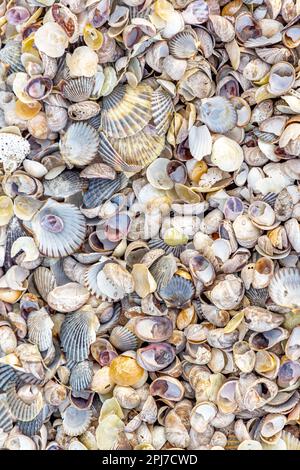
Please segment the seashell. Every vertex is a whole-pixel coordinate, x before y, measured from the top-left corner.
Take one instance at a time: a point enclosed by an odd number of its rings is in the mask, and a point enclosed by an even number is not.
[[[128,182],[128,178],[123,174],[119,174],[113,181],[109,179],[91,179],[89,182],[89,186],[88,191],[84,194],[83,199],[84,205],[87,209],[97,207],[106,200],[111,198],[115,193],[123,189],[127,186]]]
[[[243,161],[244,157],[242,148],[234,141],[224,136],[222,136],[215,141],[212,147],[211,159],[214,164],[223,171],[235,171],[239,169]]]
[[[39,76],[35,76],[28,81],[25,89],[27,94],[32,98],[36,100],[42,100],[44,99],[51,93],[52,89],[52,80],[47,77]]]
[[[97,153],[99,143],[99,139],[97,133],[92,127],[85,123],[75,123],[70,126],[60,142],[60,149],[62,157],[69,166],[83,166],[90,163],[93,160]]]
[[[85,282],[89,290],[97,297],[112,299],[116,301],[124,298],[126,294],[133,292],[134,284],[133,276],[126,271],[126,270],[116,263],[108,263],[106,264],[100,261],[87,270],[85,277]]]
[[[12,200],[7,196],[0,196],[0,206],[1,210],[0,221],[0,226],[7,226],[13,216],[14,215],[13,204]]]
[[[290,49],[296,48],[299,44],[299,26],[296,24],[288,28],[283,32],[283,35],[282,40],[284,45]]]
[[[139,406],[141,400],[139,395],[138,392],[131,387],[126,387],[118,385],[114,387],[113,394],[116,399],[122,408],[129,409],[133,409]]]
[[[18,390],[14,381],[8,387],[6,393],[8,406],[14,418],[24,422],[29,422],[36,418],[42,409],[43,405],[43,398],[42,394],[37,386],[33,385],[24,385]],[[31,401],[24,401],[25,395]],[[23,391],[24,393],[24,399],[19,393]]]
[[[243,297],[244,293],[244,286],[241,280],[233,275],[227,275],[224,280],[222,280],[214,286],[209,295],[211,300],[215,306],[221,309],[233,309],[237,307],[240,303]]]
[[[200,161],[206,156],[211,154],[212,146],[212,139],[208,127],[206,125],[198,127],[194,126],[190,129],[189,136],[189,141],[190,151],[192,155],[196,160]]]
[[[112,381],[118,385],[125,386],[135,386],[142,380],[144,375],[144,371],[139,365],[134,358],[125,355],[121,355],[112,360],[109,370],[110,377]]]
[[[287,360],[281,364],[278,371],[277,382],[279,386],[279,387],[284,388],[293,387],[295,384],[297,388],[300,375],[300,372],[299,363],[295,361]]]
[[[273,65],[270,71],[269,81],[268,86],[268,90],[271,94],[276,95],[281,95],[288,92],[293,86],[295,79],[295,72],[293,66],[287,62],[280,62],[274,65]]]
[[[179,59],[187,59],[193,57],[197,52],[197,35],[191,30],[180,32],[173,36],[169,43],[169,48],[170,54]]]
[[[93,101],[83,101],[79,103],[75,103],[68,108],[68,116],[73,120],[78,121],[82,121],[87,120],[99,114],[100,110],[100,108],[99,104]]]
[[[6,433],[11,431],[13,427],[13,421],[8,408],[5,402],[1,402],[0,405],[0,427],[3,432],[7,432]]]
[[[287,357],[292,360],[298,360],[300,356],[300,346],[299,339],[300,327],[296,326],[292,331],[290,336],[287,341],[285,348],[285,352]]]
[[[32,437],[35,435],[37,435],[41,428],[43,424],[43,416],[44,414],[42,409],[41,411],[37,416],[36,418],[29,422],[26,422],[18,421],[18,427],[19,429],[25,436]]]
[[[91,77],[80,77],[78,78],[74,78],[63,82],[61,89],[63,97],[73,102],[77,103],[85,101],[89,99],[92,93],[94,86],[94,79]]]
[[[213,29],[216,34],[221,41],[226,43],[232,41],[234,38],[235,32],[233,27],[229,20],[221,16],[215,15],[211,15],[210,14],[209,19],[213,27]]]
[[[2,162],[4,170],[9,173],[14,172],[30,152],[30,145],[27,140],[20,136],[12,133],[0,132],[0,146],[1,154],[0,161]]]
[[[288,450],[299,450],[300,446],[299,439],[298,439],[292,434],[284,430],[283,431],[281,435],[283,440],[286,444],[287,451]]]
[[[72,369],[70,376],[70,385],[73,389],[71,390],[80,391],[87,389],[90,385],[92,381],[93,375],[92,363],[88,361],[83,361],[76,364]]]
[[[134,330],[137,337],[144,341],[156,343],[159,343],[166,340],[170,338],[173,330],[171,320],[166,317],[155,317],[151,316],[153,317],[139,318],[135,324]]]
[[[166,92],[162,89],[158,89],[153,91],[151,98],[152,114],[155,127],[157,132],[160,136],[165,134],[168,130],[173,114],[174,108],[171,96]]]
[[[149,122],[151,118],[151,97],[152,91],[150,87],[141,84],[134,89],[128,86],[119,86],[115,88],[111,94],[103,98],[101,117],[101,122],[100,126],[109,137],[119,138],[123,138],[131,136],[142,130]]]
[[[75,49],[72,55],[68,54],[66,56],[66,63],[69,69],[71,77],[92,77],[97,73],[98,58],[97,54],[93,50],[86,46],[80,46]]]
[[[195,25],[201,24],[207,21],[209,17],[209,8],[207,4],[202,0],[197,0],[190,3],[184,11],[183,9],[182,15],[186,24],[190,24]]]
[[[99,323],[95,314],[91,311],[79,311],[77,312],[66,315],[61,327],[60,336],[61,344],[69,360],[73,360],[77,362],[81,362],[88,358],[90,345],[96,340],[96,331]]]
[[[0,53],[0,61],[5,64],[9,65],[9,70],[13,73],[24,72],[24,68],[21,61],[21,45],[19,41],[13,40],[9,40],[1,50]]]
[[[299,306],[300,301],[297,297],[297,287],[299,283],[299,278],[300,274],[298,269],[294,268],[282,268],[275,274],[270,283],[269,288],[269,294],[271,298],[276,304],[284,307],[295,308]]]
[[[268,331],[259,333],[254,333],[250,336],[249,341],[250,346],[255,350],[259,351],[260,350],[267,350],[269,349],[279,342],[287,338],[288,334],[287,331],[282,328],[278,327]]]
[[[27,319],[28,335],[29,340],[33,343],[37,345],[40,351],[45,351],[49,349],[52,344],[52,331],[54,324],[45,308],[36,311],[30,312]]]
[[[135,334],[127,328],[122,326],[117,326],[112,329],[109,340],[112,345],[117,349],[123,352],[125,351],[132,350],[136,350],[138,346],[138,340]]]
[[[217,413],[217,408],[213,403],[209,402],[203,402],[198,404],[192,409],[191,414],[191,426],[196,432],[203,433],[206,429],[210,422],[213,420]]]
[[[43,52],[50,57],[55,58],[61,57],[64,53],[68,45],[68,37],[63,28],[58,24],[51,21],[45,23],[37,30],[35,34],[34,39],[35,44],[39,51]]]
[[[195,294],[195,290],[193,284],[189,280],[182,277],[183,276],[174,275],[170,281],[166,286],[159,290],[159,294],[161,298],[165,301],[167,305],[178,308],[184,308],[189,302]]]
[[[50,291],[51,292],[56,286],[56,281],[54,276],[52,272],[48,269],[40,266],[35,270],[34,275],[34,281],[37,289],[42,298],[46,301],[47,301],[47,297]]]
[[[70,405],[63,413],[63,419],[62,423],[65,434],[69,436],[79,436],[83,434],[89,427],[91,421],[92,415],[92,411],[88,409],[89,410],[80,410]]]
[[[31,222],[34,233],[36,243],[41,253],[53,257],[66,256],[72,253],[78,249],[84,240],[85,234],[85,224],[83,216],[75,206],[68,204],[60,204],[53,200],[49,199],[41,210],[36,213]]]
[[[151,383],[149,391],[152,396],[158,396],[165,399],[177,402],[183,398],[184,393],[184,389],[181,383],[176,379],[172,377],[166,376],[162,376],[156,379]]]
[[[172,363],[175,358],[175,353],[173,347],[167,343],[156,343],[137,350],[137,361],[139,365],[149,372],[153,372],[158,371],[164,369]]]
[[[212,98],[208,98],[202,99],[200,109],[201,120],[203,121],[212,132],[225,133],[234,128],[237,122],[237,114],[235,109],[233,105],[229,100],[224,97],[214,97]]]
[[[179,417],[173,409],[167,415],[165,421],[165,433],[167,438],[171,445],[175,446],[178,448],[186,448],[190,442],[190,438],[186,428]]]
[[[56,287],[48,293],[47,298],[47,302],[52,309],[61,312],[65,313],[74,311],[80,309],[87,301],[89,297],[89,293],[87,289],[80,284],[73,282],[71,282],[64,285]]]
[[[158,158],[149,165],[146,172],[147,178],[150,184],[157,189],[161,189],[165,190],[172,189],[174,183],[169,176],[167,171],[169,160],[164,158]]]

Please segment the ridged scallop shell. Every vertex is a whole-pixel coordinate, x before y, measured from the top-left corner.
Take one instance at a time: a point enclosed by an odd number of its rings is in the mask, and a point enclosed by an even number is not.
[[[63,413],[63,421],[62,423],[65,434],[72,437],[81,435],[89,428],[92,417],[92,411],[89,409],[85,410],[81,410],[70,405]]]
[[[118,153],[112,146],[109,140],[102,131],[99,133],[100,138],[99,153],[103,161],[107,164],[113,167],[116,171],[133,172],[140,170],[140,166],[129,165]]]
[[[165,287],[159,290],[159,294],[166,303],[172,307],[183,308],[191,300],[195,293],[195,289],[191,281],[188,280],[179,275],[175,275]]]
[[[73,390],[77,391],[81,391],[87,389],[90,385],[92,381],[93,374],[93,370],[92,363],[88,361],[84,361],[75,365],[72,369],[70,377],[70,385]]]
[[[58,203],[54,200],[48,199],[46,203],[43,207],[34,217],[32,221],[32,227],[36,243],[41,253],[47,256],[54,257],[61,257],[69,255],[75,252],[80,247],[84,240],[86,228],[84,216],[80,212],[75,206],[70,204]],[[42,225],[43,218],[48,216],[54,216],[61,221],[61,230],[57,232],[46,230]]]
[[[143,129],[149,122],[152,116],[151,107],[151,98],[152,90],[148,85],[139,84],[135,89],[127,85],[120,85],[115,88],[111,94],[103,98],[101,117],[101,122],[100,126],[109,137],[122,138],[132,136]]]
[[[123,174],[119,174],[114,180],[106,179],[91,179],[89,182],[89,186],[88,191],[84,194],[83,198],[83,202],[85,207],[90,209],[91,208],[97,207],[106,200],[110,198],[112,195],[126,187],[128,183],[128,178]]]
[[[138,345],[138,340],[135,334],[127,328],[122,326],[115,326],[111,332],[109,340],[112,345],[117,349],[123,352],[125,351],[132,350],[136,350]]]
[[[7,388],[10,383],[16,379],[16,374],[14,369],[10,366],[6,364],[0,364],[0,391],[6,391]]]
[[[246,290],[245,294],[246,296],[250,301],[251,305],[257,306],[260,307],[265,307],[268,296],[269,296],[267,288],[257,289],[256,289],[252,287],[250,289]]]
[[[52,344],[52,331],[54,324],[45,308],[41,308],[41,309],[37,311],[33,311],[29,313],[27,321],[28,333],[28,338],[32,343],[37,345],[40,351],[45,351],[49,349]]]
[[[10,221],[6,228],[6,233],[5,254],[4,267],[7,269],[11,267],[14,263],[12,258],[11,255],[11,249],[15,241],[19,238],[27,235],[20,222],[18,218],[17,217],[13,217]]]
[[[68,165],[80,167],[84,166],[92,162],[98,151],[99,141],[99,136],[96,130],[91,126],[83,122],[79,122],[71,125],[61,139],[60,146],[61,156]]]
[[[295,268],[282,268],[275,274],[271,280],[269,287],[269,294],[274,303],[283,307],[294,308],[299,308],[300,304],[300,270]]]
[[[198,50],[197,43],[197,37],[193,30],[183,31],[176,34],[172,38],[169,43],[169,50],[171,55],[179,59],[187,59],[192,57],[196,54]]]
[[[12,417],[8,408],[5,402],[0,402],[0,429],[4,432],[10,432],[13,427],[13,422]]]
[[[54,289],[57,286],[56,281],[54,276],[50,269],[40,266],[35,270],[34,275],[33,274],[34,278],[35,285],[39,293],[43,299],[43,300],[47,301],[47,297],[50,291]]]
[[[68,112],[69,118],[76,121],[80,121],[87,120],[99,114],[100,112],[100,106],[98,103],[91,101],[83,101],[85,102],[76,103],[70,106],[69,105]]]
[[[123,270],[124,277],[125,276],[123,285],[119,284],[120,278],[114,280],[106,274],[105,265],[110,263],[106,263],[101,261],[93,265],[88,269],[85,275],[85,283],[90,292],[98,298],[117,301],[122,299],[129,293],[133,291],[133,284],[132,277],[127,271]],[[121,266],[116,265],[122,270]]]
[[[233,105],[229,100],[224,97],[220,96],[216,96],[214,97],[201,100],[201,108],[200,106],[201,119],[207,126],[212,132],[221,133],[225,133],[232,129],[236,126],[237,120],[237,114],[235,109]]]
[[[44,410],[42,409],[38,415],[32,420],[28,422],[20,421],[17,422],[18,427],[22,434],[26,436],[31,437],[37,434],[40,430],[43,424],[44,420]]]
[[[166,92],[162,89],[158,89],[153,91],[151,99],[152,105],[152,113],[154,124],[156,128],[158,135],[164,135],[167,131],[170,125],[174,111],[174,108],[171,96]]]
[[[65,352],[68,359],[78,362],[84,361],[88,358],[90,345],[96,340],[96,329],[99,324],[96,316],[93,312],[79,311],[78,312],[67,314],[61,327],[60,338],[62,347]]]
[[[281,436],[286,445],[288,451],[289,450],[300,451],[300,440],[291,433],[283,430]]]
[[[154,249],[159,249],[159,248],[164,250],[166,254],[168,254],[172,253],[175,257],[179,258],[180,254],[185,250],[185,245],[171,246],[166,243],[161,239],[157,238],[154,238],[149,240],[148,244],[149,248]]]
[[[88,183],[86,179],[80,177],[78,171],[67,170],[62,173],[53,179],[43,181],[44,191],[44,195],[56,198],[65,198],[73,195],[77,193],[82,191],[88,187]]]
[[[121,157],[124,160],[130,165],[136,165],[142,167],[148,166],[153,161],[161,154],[165,144],[165,138],[157,133],[154,127],[149,125],[133,136],[121,139],[117,139],[111,138],[110,140],[111,144]]]
[[[7,64],[10,66],[10,72],[13,73],[20,72],[24,72],[24,68],[21,61],[21,42],[11,40],[7,42],[7,43],[0,51],[0,62],[4,62],[2,63]]]
[[[95,81],[94,78],[82,77],[74,79],[70,79],[65,82],[62,87],[62,95],[67,99],[71,101],[76,103],[88,100],[92,93],[94,86]]]
[[[36,418],[42,409],[44,403],[42,393],[39,391],[37,394],[36,398],[32,403],[28,404],[23,401],[17,394],[16,382],[12,382],[9,386],[6,392],[7,398],[7,402],[10,410],[15,419],[25,422],[29,422]]]

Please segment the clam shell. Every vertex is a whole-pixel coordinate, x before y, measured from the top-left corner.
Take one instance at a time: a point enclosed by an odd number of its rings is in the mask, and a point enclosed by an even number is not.
[[[115,138],[123,138],[135,135],[136,133],[140,131],[149,123],[152,114],[151,109],[151,101],[152,89],[146,85],[139,84],[135,89],[126,84],[126,86],[120,85],[114,89],[111,94],[103,98],[100,126],[107,135],[107,136]]]
[[[64,82],[62,86],[62,93],[63,97],[64,97],[72,102],[79,103],[85,101],[89,99],[92,93],[94,86],[95,81],[94,78],[88,77],[78,77],[80,78],[71,79]]]
[[[92,417],[92,411],[88,409],[89,410],[80,410],[70,405],[63,413],[63,421],[62,423],[65,434],[73,437],[82,435],[89,428]]]
[[[161,298],[165,301],[167,305],[178,308],[182,308],[188,304],[193,297],[195,293],[195,289],[192,282],[182,277],[183,276],[174,275],[170,281],[166,286],[159,290],[159,294]]]
[[[277,272],[271,280],[269,287],[269,294],[274,303],[283,307],[294,308],[299,308],[300,304],[299,290],[300,276],[300,271],[295,268],[282,268]]]
[[[80,167],[91,163],[97,153],[99,144],[99,136],[95,129],[91,126],[83,122],[79,122],[71,125],[60,141],[60,149],[62,157],[67,164],[67,165]]]
[[[218,96],[211,98],[206,98],[201,100],[201,105],[200,109],[201,119],[213,133],[214,132],[224,134],[235,127],[237,123],[237,113],[233,105],[227,98]]]
[[[135,333],[140,339],[144,341],[156,343],[164,341],[170,338],[172,334],[173,330],[172,322],[169,318],[165,317],[155,317],[151,316],[153,317],[139,318],[135,324]]]
[[[72,390],[79,391],[85,390],[85,389],[89,388],[92,381],[93,373],[92,363],[88,361],[83,361],[75,365],[72,369],[70,377],[70,385],[72,388]]]
[[[42,209],[36,214],[32,220],[32,227],[36,243],[41,253],[51,257],[61,257],[69,255],[73,253],[80,247],[84,240],[85,236],[85,222],[84,217],[74,205],[68,204],[60,204],[53,200],[48,199]],[[55,220],[55,226],[46,227],[49,219],[50,224]]]
[[[50,291],[47,297],[47,302],[50,307],[54,310],[65,313],[74,311],[79,309],[86,303],[89,298],[89,293],[87,289],[83,286],[75,282],[71,282],[57,287]]]
[[[111,332],[109,340],[112,345],[117,349],[123,352],[125,351],[132,350],[136,350],[138,345],[138,339],[134,333],[127,328],[125,327],[119,326],[115,326]]]
[[[62,324],[60,334],[61,345],[65,352],[68,359],[78,362],[84,361],[88,358],[90,345],[95,341],[96,337],[95,331],[99,325],[97,318],[93,312],[87,311],[78,311],[78,312],[67,314]]]
[[[175,258],[173,254],[169,254],[161,257],[153,263],[150,268],[150,272],[154,278],[156,282],[158,290],[165,287],[170,281],[172,277],[177,271],[177,264]]]
[[[141,367],[150,372],[158,371],[164,369],[172,363],[175,358],[175,352],[173,347],[167,343],[155,343],[145,347],[137,350],[137,361]]]
[[[40,351],[45,351],[49,349],[52,344],[52,331],[54,324],[45,308],[35,311],[29,313],[27,321],[28,333],[28,338],[32,343],[37,345]]]

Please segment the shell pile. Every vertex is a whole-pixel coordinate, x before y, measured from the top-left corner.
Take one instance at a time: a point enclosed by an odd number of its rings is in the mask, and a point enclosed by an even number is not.
[[[300,0],[42,0],[3,0],[0,4],[0,396],[0,449],[133,450],[187,449],[192,450],[300,450],[300,83]]]

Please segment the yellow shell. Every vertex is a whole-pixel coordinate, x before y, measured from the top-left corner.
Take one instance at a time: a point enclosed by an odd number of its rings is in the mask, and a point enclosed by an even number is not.
[[[34,39],[34,35],[30,35],[22,41],[22,53],[28,53],[33,55],[37,57],[38,58],[40,58],[39,53],[36,47],[35,46]]]
[[[208,171],[208,167],[206,163],[203,160],[196,163],[191,173],[191,181],[198,184],[199,181],[202,176]]]
[[[83,34],[84,41],[87,46],[93,50],[97,50],[100,49],[103,43],[103,34],[95,28],[90,24],[86,24]]]
[[[143,378],[144,371],[138,364],[135,359],[127,356],[118,356],[111,362],[110,367],[110,374],[111,378],[117,385],[126,386],[132,386],[139,382]]]
[[[12,200],[9,197],[5,196],[1,196],[0,199],[0,226],[4,226],[8,224],[14,213]]]
[[[19,100],[16,101],[15,109],[16,115],[20,118],[26,120],[32,119],[34,117],[39,113],[42,107],[40,103],[41,102],[36,101],[35,103],[30,103],[26,104]]]
[[[188,240],[188,238],[182,231],[178,230],[175,228],[170,228],[165,232],[164,237],[164,242],[170,246],[176,246],[184,244],[186,244]]]

